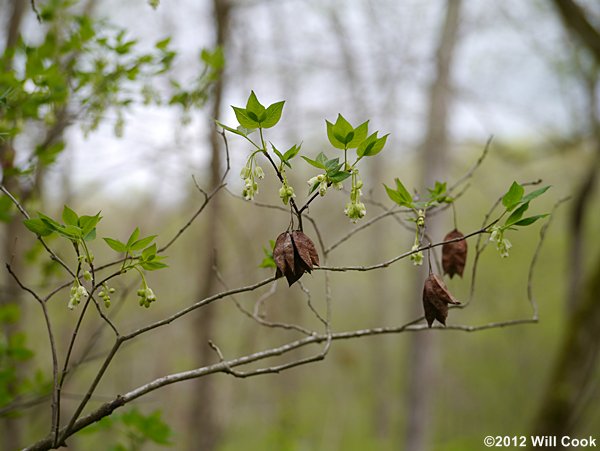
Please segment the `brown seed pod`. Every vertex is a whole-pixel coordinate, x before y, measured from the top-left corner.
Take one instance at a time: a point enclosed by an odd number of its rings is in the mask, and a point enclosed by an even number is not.
[[[428,278],[425,280],[423,292],[423,305],[426,319],[429,327],[431,327],[436,318],[444,327],[448,312],[448,304],[460,304],[448,290],[443,281],[440,277],[434,274],[430,274]]]
[[[447,243],[442,246],[442,266],[445,274],[448,274],[452,278],[456,273],[462,277],[466,263],[467,255],[467,242],[465,238],[463,240]],[[445,236],[443,241],[447,241],[460,238],[464,238],[464,235],[456,229],[454,229]]]
[[[286,232],[280,234],[277,238],[273,251],[273,255],[277,268],[276,275],[281,275],[285,276],[290,286],[298,280],[306,272],[310,273],[315,265],[319,266],[319,257],[313,242],[302,231]]]

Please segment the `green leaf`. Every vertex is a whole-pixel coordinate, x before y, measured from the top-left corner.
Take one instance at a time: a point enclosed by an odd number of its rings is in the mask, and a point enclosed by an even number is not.
[[[54,229],[48,226],[42,219],[38,218],[32,219],[27,219],[23,221],[24,224],[29,230],[37,235],[42,237],[50,235],[54,230]]]
[[[367,121],[354,128],[354,136],[351,141],[347,144],[348,149],[356,148],[364,141],[367,136],[368,132],[368,125],[369,121]]]
[[[386,185],[384,183],[384,188],[385,188],[389,198],[394,202],[399,205],[404,205],[404,201],[401,195],[396,191],[390,188]]]
[[[321,152],[317,155],[316,160],[316,161],[323,165],[323,169],[327,167],[325,166],[328,160],[327,156],[322,152]]]
[[[519,221],[522,217],[524,213],[529,207],[529,203],[528,202],[523,204],[516,209],[512,213],[507,219],[504,224],[504,228],[507,228]]]
[[[523,197],[524,192],[524,188],[519,184],[515,181],[514,181],[506,194],[502,197],[502,203],[509,212],[516,207],[521,201]]]
[[[91,229],[88,233],[84,233],[83,239],[86,241],[92,241],[96,239],[96,228]]]
[[[266,112],[265,108],[258,100],[253,90],[251,92],[247,101],[246,108],[246,112],[249,117],[256,120],[258,122],[263,122],[266,118]]]
[[[93,216],[84,215],[79,217],[78,224],[81,229],[84,236],[88,235],[92,230],[94,230],[99,221],[102,219],[99,213]]]
[[[232,106],[237,119],[240,125],[246,128],[250,129],[259,128],[260,125],[258,121],[250,118],[246,110],[238,107]]]
[[[447,186],[446,182],[442,183],[436,180],[434,188],[428,188],[430,198],[429,203],[430,205],[436,202],[440,203],[444,202],[448,202],[448,203],[452,202],[452,199],[446,195]]]
[[[397,186],[397,190],[401,195],[404,200],[409,203],[412,204],[413,200],[412,196],[402,183],[399,178],[395,178],[396,186]]]
[[[129,246],[130,251],[136,251],[141,250],[147,247],[157,236],[158,235],[152,235],[138,240]]]
[[[41,220],[49,227],[53,230],[56,231],[62,227],[58,222],[40,212],[38,212],[38,214]]]
[[[532,224],[537,221],[537,220],[548,216],[548,214],[540,214],[542,215],[537,215],[521,219],[513,224],[515,226],[528,226]]]
[[[338,183],[342,181],[351,176],[351,172],[342,171],[338,171],[332,174],[328,174],[328,179],[333,183]]]
[[[294,145],[289,149],[285,152],[284,157],[285,161],[289,161],[297,155],[301,148],[302,144],[298,145]]]
[[[106,237],[102,239],[116,252],[123,253],[127,251],[127,245],[118,240]]]
[[[340,149],[344,149],[345,147],[344,143],[340,140],[338,138],[333,132],[334,128],[334,124],[333,124],[326,120],[327,135],[329,140],[329,141],[333,147]]]
[[[339,158],[333,158],[335,159],[327,160],[325,163],[325,168],[328,174],[331,172],[336,172],[341,168],[342,164],[339,163]]]
[[[12,214],[14,209],[14,205],[8,196],[2,195],[0,198],[0,221],[4,222],[8,222],[12,219],[13,215]]]
[[[359,157],[368,156],[373,149],[377,141],[377,132],[375,132],[361,142],[357,149],[357,154]]]
[[[150,246],[146,247],[142,252],[142,256],[141,254],[143,260],[150,260],[155,256],[156,256],[157,251],[157,247],[155,243]],[[154,237],[151,238],[154,239]]]
[[[149,271],[153,271],[161,269],[168,267],[168,265],[162,262],[153,260],[151,261],[141,261],[140,266],[144,269]]]
[[[11,324],[15,323],[19,320],[20,316],[20,310],[18,305],[13,303],[0,306],[0,324]]]
[[[273,151],[278,157],[282,163],[285,163],[286,161],[284,155],[271,143],[270,142]]]
[[[218,46],[212,51],[206,48],[202,49],[200,57],[203,62],[214,70],[219,71],[224,67],[225,63],[225,59],[222,47]]]
[[[332,124],[328,121],[326,121],[327,129],[327,135],[330,142],[335,148],[346,149],[348,145],[355,137],[355,131],[351,124],[339,113],[335,124]]]
[[[129,237],[127,242],[126,245],[127,248],[130,248],[133,243],[137,240],[138,240],[140,233],[139,227],[136,227]]]
[[[228,126],[218,121],[215,121],[216,124],[225,130],[235,134],[238,135],[245,137],[248,135],[239,130]]]
[[[56,232],[61,235],[69,239],[76,240],[83,238],[83,232],[81,228],[77,226],[70,225],[66,225],[57,229]]]
[[[314,160],[311,159],[305,156],[302,156],[303,159],[308,163],[316,168],[325,170],[326,168],[324,164],[318,161]]]
[[[387,193],[391,200],[398,204],[398,205],[403,206],[410,208],[415,208],[414,202],[411,195],[398,178],[395,179],[397,188],[395,191],[384,184]]]
[[[166,50],[171,41],[171,37],[168,37],[164,39],[156,42],[155,47],[156,49],[161,50]]]
[[[276,125],[279,121],[281,117],[283,108],[286,101],[281,101],[273,104],[269,106],[266,110],[266,117],[261,123],[262,128],[270,128]]]
[[[130,411],[123,414],[122,419],[123,424],[127,426],[129,430],[129,435],[135,436],[140,436],[144,439],[162,445],[167,445],[171,444],[170,439],[172,435],[172,431],[167,424],[162,421],[160,411],[156,411],[148,415],[144,415],[134,408]]]
[[[261,263],[260,263],[259,267],[264,268],[276,268],[276,264],[273,257],[273,251],[275,243],[275,241],[273,240],[269,240],[269,244],[270,246],[271,247],[267,248],[263,246],[263,252],[265,256]]]
[[[551,186],[546,186],[544,187],[536,190],[526,195],[522,198],[521,202],[529,202],[534,199],[545,193]]]

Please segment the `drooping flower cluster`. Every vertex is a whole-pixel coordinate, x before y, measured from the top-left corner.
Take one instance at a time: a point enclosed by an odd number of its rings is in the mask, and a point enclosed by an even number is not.
[[[258,185],[255,179],[263,179],[265,175],[263,169],[255,163],[255,156],[256,155],[252,154],[245,165],[240,172],[240,176],[244,182],[244,187],[242,191],[242,196],[247,200],[252,200],[258,191]]]
[[[326,193],[328,186],[328,182],[326,174],[320,174],[311,178],[307,181],[307,184],[312,187],[314,185],[318,183],[318,189],[320,196],[324,196]]]
[[[416,240],[414,245],[412,246],[411,251],[412,252],[413,252],[409,257],[412,262],[414,266],[420,266],[423,264],[424,256],[422,251],[414,252],[416,251],[420,248],[420,246],[418,242],[418,240]]]
[[[284,205],[288,205],[290,199],[295,198],[295,193],[293,187],[288,184],[287,178],[284,170],[282,170],[281,173],[283,180],[282,186],[279,191],[279,196],[284,204]]]
[[[115,288],[109,288],[107,284],[108,283],[103,283],[102,286],[102,290],[98,293],[99,295],[102,299],[106,308],[109,308],[111,304],[111,300],[110,295],[111,294],[115,292]]]
[[[358,176],[358,169],[352,169],[352,183],[350,197],[350,202],[346,206],[344,212],[346,216],[354,222],[357,222],[357,220],[363,218],[366,214],[366,208],[364,203],[360,202],[360,197],[362,193],[361,189],[363,185],[363,183]]]
[[[512,246],[511,242],[508,239],[504,238],[504,230],[498,226],[494,226],[491,233],[490,237],[490,241],[494,242],[496,243],[496,247],[502,258],[507,258],[509,255],[509,250]]]
[[[144,307],[149,308],[152,302],[156,301],[156,297],[152,289],[147,286],[148,285],[143,286],[137,290],[137,294],[139,303],[139,305]]]
[[[70,290],[70,298],[68,304],[68,308],[72,310],[80,303],[82,299],[86,299],[89,295],[85,287],[79,284],[79,282],[76,278],[75,281]]]

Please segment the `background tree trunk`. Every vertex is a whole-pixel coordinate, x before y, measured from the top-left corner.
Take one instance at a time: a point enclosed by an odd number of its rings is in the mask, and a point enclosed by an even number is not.
[[[20,245],[18,251],[16,247],[19,243],[18,236],[21,224],[20,218],[15,215],[4,227],[3,241],[1,249],[3,263],[11,263],[15,271],[20,272],[21,256],[24,250]],[[14,0],[10,3],[11,11],[6,30],[6,45],[5,50],[9,50],[15,46],[19,37],[22,20],[27,2],[20,0]],[[20,196],[18,180],[13,176],[6,175],[6,169],[11,168],[14,160],[14,151],[11,140],[7,138],[6,142],[0,142],[0,159],[3,171],[2,183],[15,195]],[[22,422],[17,418],[4,417],[2,421],[1,436],[2,449],[12,450],[18,448],[20,444]],[[7,271],[4,271],[3,280],[4,289],[0,293],[0,306],[20,303],[21,291],[19,287]],[[3,334],[7,338],[16,332],[20,325],[16,322],[3,326]],[[10,70],[12,63],[12,58],[6,58],[3,70]]]
[[[217,404],[215,400],[215,389],[214,378],[208,377],[194,382],[191,398],[191,410],[189,428],[190,439],[189,448],[210,451],[216,449],[220,435],[220,427],[218,421]],[[216,258],[215,252],[219,247],[219,227],[221,204],[217,195],[211,200],[206,213],[207,226],[201,244],[200,254],[204,257],[201,266],[197,298],[206,298],[214,292],[218,282],[213,268]],[[197,313],[194,321],[195,347],[198,351],[197,358],[198,366],[204,365],[214,358],[214,353],[208,345],[208,341],[213,338],[216,319],[216,304],[207,306]],[[213,0],[213,9],[215,28],[215,44],[223,49],[227,46],[230,5],[228,0]],[[220,137],[215,127],[211,127],[210,136],[211,159],[210,172],[210,187],[214,188],[219,184],[222,174],[221,155],[223,151]],[[224,79],[222,73],[220,79],[215,83],[212,100],[211,119],[220,117]]]
[[[584,76],[589,99],[588,112],[590,134],[595,146],[594,154],[583,179],[575,189],[575,194],[569,217],[568,284],[565,302],[567,309],[567,321],[566,330],[544,395],[539,406],[533,428],[534,434],[540,434],[561,436],[575,433],[580,419],[594,397],[592,393],[598,389],[596,373],[600,355],[600,305],[597,299],[600,288],[600,256],[596,256],[594,268],[590,272],[585,284],[584,262],[586,258],[586,248],[585,223],[589,220],[600,167],[600,114],[597,103],[598,69],[600,62],[600,32],[587,18],[585,12],[576,2],[569,0],[553,0],[554,5],[566,31],[581,43],[596,60],[596,67]]]
[[[448,0],[446,12],[438,44],[434,79],[430,87],[427,129],[421,147],[421,177],[422,187],[431,186],[444,175],[449,140],[448,133],[448,115],[451,98],[451,71],[458,35],[461,0]],[[405,449],[409,451],[422,451],[429,448],[428,441],[433,420],[432,411],[437,375],[436,354],[435,350],[436,334],[412,334],[409,353],[408,400],[405,442]],[[440,239],[441,231],[439,222],[433,217],[426,220],[428,234],[435,240]],[[426,263],[415,279],[415,299],[421,299],[423,283],[428,271]],[[414,302],[417,309],[416,315],[422,314],[421,302]]]

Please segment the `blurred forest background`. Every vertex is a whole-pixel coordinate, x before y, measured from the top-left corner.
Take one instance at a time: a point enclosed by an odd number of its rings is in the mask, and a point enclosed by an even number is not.
[[[103,422],[68,439],[70,449],[100,449],[303,450],[481,450],[484,436],[546,434],[583,437],[600,432],[598,351],[600,343],[600,253],[597,176],[600,169],[600,4],[593,0],[470,2],[458,0],[164,0],[160,2],[104,0],[0,0],[0,47],[4,51],[0,95],[10,107],[12,74],[36,73],[33,55],[39,55],[41,71],[53,66],[63,89],[82,88],[72,94],[54,91],[48,77],[45,86],[51,93],[29,110],[0,112],[3,185],[29,209],[59,217],[64,204],[88,215],[103,211],[98,235],[125,239],[136,226],[163,246],[205,200],[192,181],[207,189],[216,186],[225,164],[225,151],[212,119],[235,126],[231,105],[243,106],[252,89],[265,104],[286,100],[282,121],[268,137],[284,149],[303,142],[303,154],[313,158],[328,147],[325,124],[341,113],[354,125],[369,119],[372,127],[390,134],[384,152],[361,167],[368,216],[354,226],[343,213],[348,192],[333,192],[311,205],[310,214],[318,223],[325,246],[392,206],[382,187],[397,178],[421,192],[436,180],[454,183],[474,165],[493,134],[489,152],[456,205],[458,226],[465,234],[481,227],[485,213],[514,180],[553,186],[538,202],[536,213],[550,212],[558,200],[569,197],[555,212],[530,284],[539,309],[539,322],[472,332],[439,329],[335,341],[326,359],[283,372],[245,379],[219,374],[168,386],[114,412],[119,421]],[[167,253],[170,268],[147,275],[158,300],[149,310],[139,308],[134,295],[140,281],[128,274],[117,282],[111,315],[127,331],[162,318],[210,294],[262,280],[274,271],[260,267],[264,247],[289,225],[289,213],[242,200],[239,174],[250,148],[242,138],[228,137],[232,169],[227,184]],[[66,280],[22,224],[22,218],[7,196],[2,195],[1,360],[0,449],[11,450],[32,444],[49,433],[51,365],[43,319],[35,302],[3,268],[6,261],[30,285],[45,292]],[[296,331],[264,327],[244,316],[228,297],[130,343],[119,352],[90,402],[89,409],[156,378],[219,361],[207,340],[212,340],[230,358],[277,346],[303,336]],[[401,325],[421,315],[422,274],[406,259],[378,272],[315,273],[302,279],[317,309],[324,312],[323,281],[330,276],[334,331]],[[507,260],[490,248],[480,258],[475,296],[468,308],[451,310],[448,323],[471,326],[533,317],[527,295],[529,266],[542,222],[510,236],[513,246]],[[389,215],[330,251],[328,266],[370,265],[410,250],[415,236]],[[75,348],[76,372],[64,388],[63,410],[73,412],[114,339],[101,320],[90,313],[82,325],[82,345]],[[234,299],[251,310],[262,295],[265,318],[319,328],[301,287],[280,281]],[[66,309],[67,293],[47,305],[62,356],[78,314]],[[315,170],[297,160],[289,180],[303,200]],[[278,183],[272,175],[262,182],[256,203],[278,204]],[[464,277],[446,281],[458,300],[469,298],[472,253]],[[429,232],[437,242],[454,226],[451,209],[437,216]],[[107,38],[93,46],[72,43],[54,51],[74,27],[81,39]],[[98,239],[93,250],[98,262],[108,261],[111,251]],[[49,241],[73,265],[70,247]],[[25,94],[41,90],[33,78],[23,85]],[[299,350],[295,357],[312,354],[313,348]]]

